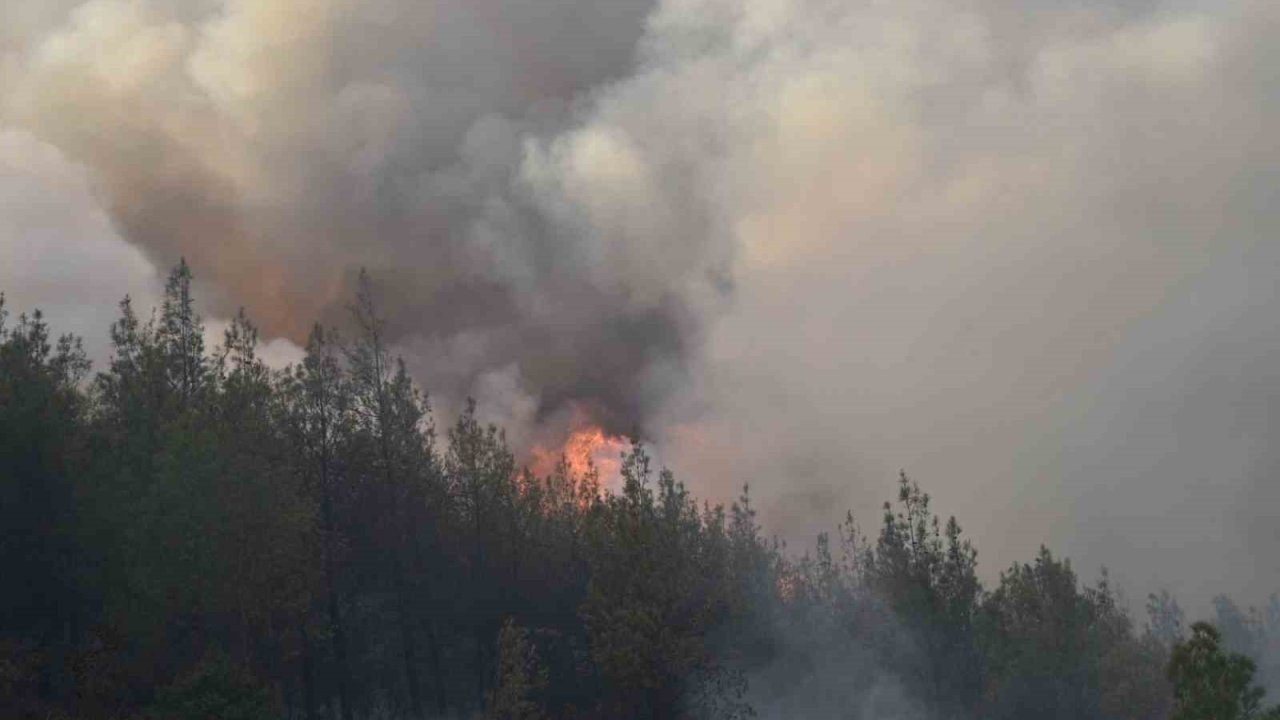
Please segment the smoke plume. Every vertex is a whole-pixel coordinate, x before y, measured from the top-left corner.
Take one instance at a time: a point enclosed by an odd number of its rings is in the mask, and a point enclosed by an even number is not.
[[[1277,226],[1280,14],[1272,2],[965,0],[555,0],[533,3],[516,0],[68,0],[0,9],[0,161],[67,193],[93,230],[69,222],[44,242],[77,255],[95,233],[163,268],[184,255],[208,285],[209,313],[222,317],[243,303],[269,336],[302,340],[312,320],[337,321],[361,266],[369,268],[400,350],[447,410],[468,393],[504,413],[517,444],[581,411],[612,432],[640,432],[704,494],[722,497],[747,480],[763,498],[766,525],[798,538],[832,524],[844,507],[875,508],[903,466],[973,529],[989,571],[1045,540],[1089,568],[1107,561],[1142,585],[1161,575],[1188,596],[1206,601],[1216,583],[1265,592],[1277,579],[1274,451],[1280,347]],[[20,279],[54,266],[10,251],[22,268],[0,276],[35,300],[53,295]],[[3,221],[3,248],[27,243],[29,223]]]

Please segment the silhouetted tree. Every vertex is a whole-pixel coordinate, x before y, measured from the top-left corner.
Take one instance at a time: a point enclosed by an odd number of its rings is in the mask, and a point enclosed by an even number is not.
[[[531,642],[527,630],[508,620],[499,633],[497,645],[497,669],[494,681],[486,696],[483,720],[540,720],[547,717],[544,709],[539,701],[539,695],[545,692],[549,676],[539,657],[536,646]]]
[[[639,442],[624,457],[619,491],[604,490],[598,468],[561,462],[545,477],[518,466],[501,428],[482,422],[470,401],[438,447],[430,406],[397,356],[368,276],[360,276],[345,342],[317,324],[297,365],[273,371],[258,356],[259,334],[243,310],[231,320],[218,346],[207,348],[191,268],[183,261],[167,276],[160,308],[140,317],[127,297],[110,329],[111,359],[94,378],[76,338],[55,336],[39,312],[11,319],[0,296],[0,691],[3,717],[111,720],[406,717],[740,719],[754,715],[863,717],[894,713],[948,718],[1267,719],[1253,682],[1280,676],[1280,599],[1243,610],[1224,595],[1214,602],[1222,633],[1198,623],[1184,640],[1182,611],[1168,592],[1149,596],[1147,624],[1139,631],[1107,578],[1082,587],[1069,563],[1043,548],[1033,562],[1011,567],[989,593],[978,583],[977,553],[954,518],[942,522],[922,489],[903,474],[870,543],[849,516],[802,554],[764,536],[747,489],[728,507],[698,502],[669,470],[656,471]]]
[[[351,390],[340,364],[337,344],[321,326],[316,325],[309,336],[304,361],[293,370],[285,389],[289,430],[299,466],[320,510],[317,546],[324,579],[324,601],[333,656],[336,691],[343,720],[352,720],[354,714],[347,628],[344,620],[340,572],[345,560],[346,540],[341,531],[339,514],[349,496],[350,488],[344,484],[346,468],[343,453],[353,423]]]
[[[41,313],[20,316],[12,327],[8,326],[4,298],[0,294],[0,577],[5,589],[0,594],[0,656],[12,659],[0,667],[0,684],[11,686],[0,698],[36,695],[47,701],[67,699],[70,689],[68,654],[91,617],[83,573],[94,557],[82,551],[84,537],[75,513],[76,477],[85,463],[83,433],[88,405],[76,386],[89,368],[78,342],[67,336],[54,340]]]
[[[976,550],[961,535],[961,529],[953,516],[944,526],[930,508],[930,497],[903,473],[899,478],[898,511],[886,502],[882,530],[873,551],[866,557],[869,584],[906,623],[913,632],[918,652],[899,661],[935,705],[950,705],[949,711],[968,712],[976,708],[983,686],[973,625],[982,591],[976,575]]]

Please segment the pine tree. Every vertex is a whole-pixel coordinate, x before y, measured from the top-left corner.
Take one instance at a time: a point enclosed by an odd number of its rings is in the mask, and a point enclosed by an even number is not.
[[[497,671],[492,687],[486,694],[483,720],[541,720],[548,716],[538,697],[545,692],[549,682],[549,674],[539,655],[536,647],[530,640],[528,631],[509,618],[503,625],[498,637],[497,648]]]
[[[337,342],[319,324],[311,330],[303,362],[294,368],[286,386],[289,429],[301,469],[320,509],[319,552],[323,578],[325,603],[335,667],[336,689],[343,720],[352,720],[354,713],[347,625],[343,617],[341,580],[339,576],[345,542],[339,520],[344,491],[343,462],[345,444],[350,437],[353,420],[351,391],[340,362]]]
[[[87,408],[78,386],[89,366],[77,339],[65,335],[55,341],[41,313],[19,316],[15,325],[8,328],[4,297],[0,294],[0,572],[6,591],[0,594],[0,656],[12,659],[0,664],[0,705],[10,705],[14,713],[36,695],[46,700],[64,699],[71,689],[67,653],[75,635],[88,618],[82,569],[93,556],[80,550],[82,528],[76,514],[77,479],[87,458],[84,452],[84,434]]]
[[[503,573],[505,546],[502,530],[506,525],[504,519],[511,506],[515,475],[515,462],[502,433],[496,426],[481,424],[477,417],[475,401],[469,399],[465,409],[448,433],[449,445],[444,461],[444,472],[459,515],[460,527],[464,529],[467,560],[468,624],[472,631],[475,688],[477,697],[483,698],[489,682],[490,648],[499,628],[503,602],[509,598]]]
[[[930,509],[930,496],[901,472],[897,512],[888,502],[884,506],[883,524],[876,545],[867,555],[866,562],[870,585],[915,633],[920,650],[912,657],[900,658],[904,671],[917,678],[923,692],[937,705],[954,705],[956,711],[970,711],[977,706],[982,686],[973,623],[982,589],[976,575],[976,552],[970,543],[962,538],[960,525],[951,517],[944,527]],[[887,646],[898,648],[903,643],[889,639]]]
[[[396,600],[403,669],[413,718],[423,718],[424,710],[420,680],[417,622],[414,610],[424,599],[419,587],[429,575],[420,534],[433,531],[427,512],[438,476],[428,405],[410,380],[402,359],[393,360],[386,344],[385,320],[378,314],[371,282],[365,272],[361,271],[356,300],[350,310],[359,330],[354,343],[347,351],[347,365],[358,432],[368,441],[372,463],[372,506],[377,513],[376,526],[383,529],[379,544],[382,552],[390,561],[389,572]],[[443,712],[443,697],[437,697],[437,708]]]
[[[193,278],[192,272],[183,258],[177,267],[170,273],[165,286],[160,323],[157,329],[157,337],[166,362],[166,377],[170,391],[180,403],[195,402],[204,388],[207,375],[207,366],[204,344],[204,330],[201,319],[196,312],[191,287]]]
[[[1280,706],[1265,711],[1262,707],[1263,690],[1253,685],[1255,663],[1243,654],[1226,652],[1221,646],[1222,634],[1212,625],[1204,621],[1192,624],[1190,637],[1174,645],[1167,672],[1175,688],[1175,704],[1172,720],[1280,720]]]

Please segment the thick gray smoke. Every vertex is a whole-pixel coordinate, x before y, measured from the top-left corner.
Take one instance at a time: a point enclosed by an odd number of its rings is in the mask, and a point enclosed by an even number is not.
[[[1087,569],[1107,562],[1140,593],[1160,577],[1195,605],[1223,588],[1260,596],[1280,579],[1276,453],[1280,319],[1280,170],[1280,12],[1272,1],[955,0],[429,0],[71,0],[0,7],[0,160],[12,180],[0,176],[0,280],[19,302],[88,294],[86,264],[48,259],[116,249],[110,264],[130,289],[184,254],[208,282],[214,316],[242,302],[270,334],[300,340],[312,320],[337,318],[359,267],[369,267],[414,373],[449,406],[468,393],[503,411],[518,443],[577,401],[613,430],[641,430],[703,495],[726,496],[746,480],[762,498],[766,525],[798,538],[829,526],[851,505],[868,521],[903,466],[973,531],[988,572],[1026,556],[1043,540]]]
[[[584,237],[550,226],[517,176],[527,139],[568,123],[575,97],[627,70],[650,7],[644,2],[604,4],[579,0],[545,2],[448,0],[425,3],[358,0],[187,2],[97,1],[25,12],[5,59],[6,120],[33,133],[84,166],[120,234],[162,268],[185,256],[217,292],[212,310],[222,314],[243,302],[268,334],[302,340],[314,319],[337,320],[359,267],[366,266],[377,280],[393,332],[413,349],[427,384],[467,390],[487,372],[515,372],[520,390],[537,398],[539,413],[555,409],[571,398],[587,402],[615,431],[631,430],[642,418],[651,368],[680,358],[686,319],[675,291],[690,269],[668,277],[630,278],[643,267],[593,271],[613,259],[596,257]]]

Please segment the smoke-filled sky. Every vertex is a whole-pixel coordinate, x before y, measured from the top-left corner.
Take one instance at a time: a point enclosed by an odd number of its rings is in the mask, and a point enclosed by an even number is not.
[[[1224,589],[1252,600],[1280,587],[1280,9],[1272,0],[76,0],[0,2],[0,284],[14,308],[44,307],[60,328],[81,333],[100,359],[119,296],[153,300],[164,271],[184,255],[195,268],[213,325],[244,304],[286,361],[315,319],[338,322],[360,266],[370,269],[402,352],[445,416],[473,394],[520,446],[583,407],[611,431],[639,431],[700,495],[723,500],[750,481],[767,527],[797,541],[830,526],[850,507],[872,530],[900,467],[919,480],[974,538],[989,572],[1031,555],[1040,542],[1071,556],[1087,578],[1106,563],[1134,596],[1163,583],[1195,605]]]

